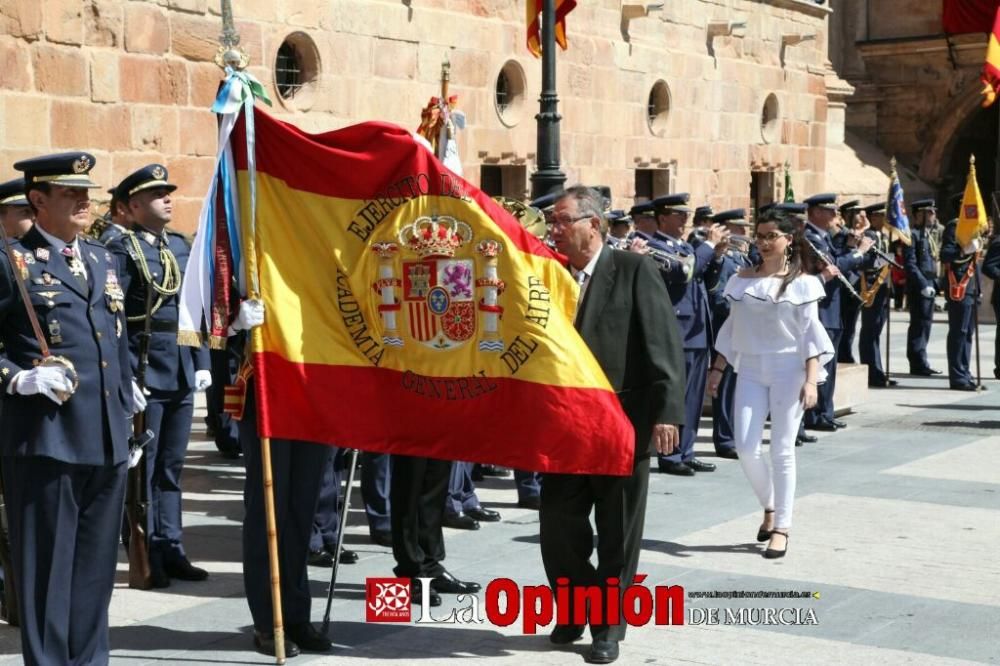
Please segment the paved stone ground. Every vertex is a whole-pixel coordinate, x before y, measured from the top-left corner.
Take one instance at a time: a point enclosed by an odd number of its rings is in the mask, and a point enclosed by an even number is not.
[[[687,599],[687,609],[783,607],[813,610],[819,624],[806,626],[693,625],[631,629],[619,663],[774,664],[913,664],[1000,663],[1000,562],[997,557],[1000,535],[1000,383],[990,379],[983,395],[948,391],[946,380],[899,376],[899,389],[872,391],[868,405],[847,419],[849,428],[798,450],[799,473],[795,525],[786,559],[765,561],[754,539],[760,512],[736,461],[718,460],[719,470],[693,479],[653,475],[640,571],[648,574],[647,584],[681,585],[688,591],[818,591],[819,598],[791,600]],[[260,664],[272,662],[251,650],[249,614],[243,600],[239,551],[243,469],[216,455],[198,423],[189,454],[185,480],[186,543],[193,560],[212,571],[207,583],[177,583],[161,593],[128,590],[123,558],[110,612],[114,664]],[[301,656],[292,662],[407,661],[429,664],[454,658],[473,658],[482,663],[582,664],[586,640],[569,649],[552,649],[544,627],[537,636],[522,635],[519,626],[365,624],[363,595],[365,577],[391,575],[392,553],[369,543],[362,513],[354,510],[346,542],[362,556],[358,564],[341,568],[331,632],[337,646],[331,656]],[[510,480],[488,480],[479,490],[484,504],[502,511],[504,520],[473,533],[447,530],[448,566],[457,576],[485,583],[496,577],[512,577],[521,584],[541,584],[544,579],[539,555],[537,513],[517,508]],[[15,630],[0,628],[0,662],[18,663],[19,642]],[[321,619],[330,570],[312,569],[315,619]],[[898,369],[904,369],[905,315],[894,314],[893,337]],[[945,369],[943,314],[933,332],[932,365]],[[981,329],[985,373],[992,376],[993,326]],[[713,458],[705,420],[697,449],[707,459]],[[455,605],[447,596],[438,618]]]

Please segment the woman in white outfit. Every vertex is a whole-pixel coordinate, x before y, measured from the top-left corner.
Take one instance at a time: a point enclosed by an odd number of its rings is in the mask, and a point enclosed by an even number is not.
[[[795,439],[803,412],[817,402],[817,384],[825,379],[823,364],[834,355],[834,348],[818,317],[818,303],[826,294],[821,278],[804,273],[796,222],[786,219],[762,221],[756,227],[755,241],[763,260],[757,267],[745,269],[728,281],[724,294],[731,304],[731,313],[720,330],[716,341],[717,357],[708,375],[708,390],[715,396],[726,364],[731,364],[738,376],[734,394],[734,437],[739,460],[765,513],[756,538],[769,542],[763,557],[778,558],[786,555],[795,487]],[[769,413],[771,418],[770,467],[764,459],[762,444],[764,425]]]

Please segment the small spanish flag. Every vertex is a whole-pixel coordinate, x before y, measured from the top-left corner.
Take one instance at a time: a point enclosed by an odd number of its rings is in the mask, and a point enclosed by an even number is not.
[[[994,102],[1000,89],[1000,8],[998,8],[990,35],[984,64],[981,79],[984,85],[983,91],[984,99],[982,103],[983,108],[991,106]]]
[[[540,15],[542,11],[543,0],[526,0],[527,45],[530,52],[536,57],[540,57],[542,52],[541,41],[541,26]],[[555,40],[564,51],[568,45],[566,34],[566,25],[565,18],[567,14],[575,8],[577,4],[575,0],[555,0]]]
[[[976,178],[975,157],[970,156],[970,166],[965,190],[958,216],[958,221],[956,229],[956,238],[961,246],[966,246],[974,239],[986,233],[988,229],[988,223],[983,201]]]

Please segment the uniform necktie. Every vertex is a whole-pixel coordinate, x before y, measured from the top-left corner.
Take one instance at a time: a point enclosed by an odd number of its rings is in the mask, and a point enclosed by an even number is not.
[[[82,261],[77,257],[73,249],[69,246],[65,246],[61,251],[69,267],[71,273],[77,281],[81,289],[85,294],[89,293],[89,286]]]

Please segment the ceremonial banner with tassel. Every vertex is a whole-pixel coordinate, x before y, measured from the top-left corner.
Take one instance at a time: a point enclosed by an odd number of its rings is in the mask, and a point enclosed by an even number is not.
[[[541,41],[541,28],[540,15],[542,11],[543,0],[526,0],[527,48],[536,57],[540,57],[542,52]],[[576,0],[555,0],[555,41],[565,51],[568,47],[568,42],[566,34],[566,17],[576,6]]]
[[[956,239],[963,248],[988,231],[988,224],[986,212],[976,177],[975,157],[971,155],[967,182],[959,212],[956,230]]]
[[[911,235],[903,189],[898,176],[895,157],[892,157],[891,164],[890,184],[886,202],[886,221],[889,227],[888,232],[890,241],[898,240],[908,246],[912,244]]]
[[[411,133],[389,124],[368,123],[314,136],[250,108],[244,106],[221,154],[233,156],[240,227],[233,244],[266,306],[260,351],[253,356],[260,436],[311,441],[383,452],[490,463],[545,472],[625,474],[631,473],[634,432],[603,372],[572,325],[578,286],[558,259],[493,200],[445,168]],[[247,237],[255,239],[256,254],[244,251]],[[191,275],[212,274],[212,266],[203,266]],[[191,256],[201,262],[211,255],[203,252]]]

